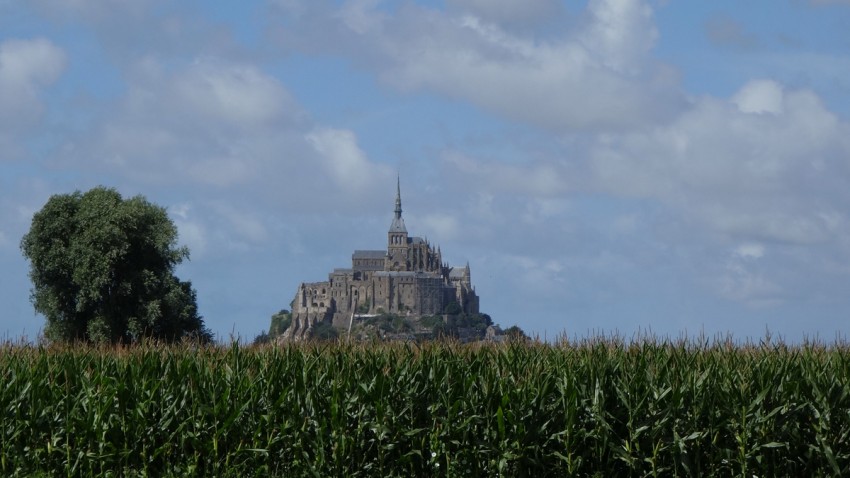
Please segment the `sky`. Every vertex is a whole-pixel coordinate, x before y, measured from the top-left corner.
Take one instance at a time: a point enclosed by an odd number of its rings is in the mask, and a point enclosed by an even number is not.
[[[706,2],[671,0],[244,0],[239,2],[200,0],[0,0],[0,333],[9,339],[36,338],[45,324],[29,302],[28,264],[18,247],[33,217],[51,196],[104,185],[166,207],[192,257],[176,270],[197,289],[200,313],[219,340],[251,339],[269,327],[271,314],[288,307],[300,282],[322,281],[334,267],[348,267],[354,249],[384,249],[400,178],[405,220],[411,235],[427,237],[453,266],[469,263],[482,310],[503,326],[516,325],[543,339],[600,335],[721,336],[758,340],[768,334],[790,341],[846,337],[850,307],[850,29],[850,0],[721,0]]]

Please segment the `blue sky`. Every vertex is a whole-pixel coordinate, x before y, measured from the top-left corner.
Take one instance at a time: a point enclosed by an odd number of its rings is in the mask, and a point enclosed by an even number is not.
[[[789,340],[846,335],[850,293],[850,11],[847,0],[773,0],[694,2],[675,0],[430,0],[283,0],[225,1],[0,0],[0,331],[10,338],[36,336],[44,324],[29,302],[28,266],[18,247],[33,215],[52,195],[106,185],[166,206],[192,256],[177,273],[194,284],[206,323],[222,340],[234,335],[250,339],[268,327],[271,314],[288,306],[300,281],[324,280],[331,269],[348,265],[352,250],[383,248],[392,216],[396,178],[399,174],[408,230],[440,245],[445,258],[455,266],[469,262],[483,310],[504,326],[515,324],[544,338],[647,331],[666,336],[731,334],[739,338],[760,338],[768,330]]]

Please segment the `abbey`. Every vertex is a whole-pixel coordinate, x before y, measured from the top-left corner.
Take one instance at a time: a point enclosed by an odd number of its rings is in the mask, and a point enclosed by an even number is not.
[[[352,267],[334,269],[326,282],[301,283],[292,303],[292,323],[284,334],[284,338],[298,339],[309,335],[311,329],[317,322],[330,321],[337,328],[347,328],[355,313],[365,315],[388,313],[409,316],[441,315],[450,312],[475,314],[479,313],[479,300],[472,285],[469,264],[461,268],[454,268],[443,262],[441,251],[422,238],[409,236],[402,215],[402,206],[399,182],[395,204],[394,217],[387,234],[387,250],[356,250],[352,255]]]

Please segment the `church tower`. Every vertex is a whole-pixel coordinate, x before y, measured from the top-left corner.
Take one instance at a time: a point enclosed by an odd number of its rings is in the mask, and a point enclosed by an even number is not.
[[[397,195],[395,203],[394,218],[388,232],[388,243],[387,258],[385,270],[400,271],[406,271],[409,269],[408,258],[408,233],[402,215],[402,209],[400,193],[400,177],[397,183]]]

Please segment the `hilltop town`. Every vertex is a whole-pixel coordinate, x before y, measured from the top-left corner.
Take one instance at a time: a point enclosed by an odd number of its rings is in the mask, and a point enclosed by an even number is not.
[[[442,251],[423,238],[409,235],[402,213],[400,180],[397,187],[393,219],[387,232],[386,250],[354,250],[350,267],[333,269],[326,281],[301,283],[290,305],[291,311],[284,310],[273,316],[269,335],[284,341],[296,341],[314,337],[346,335],[357,338],[429,338],[447,334],[467,341],[488,337],[494,340],[501,335],[501,330],[493,324],[489,316],[479,312],[479,298],[472,283],[470,266],[454,267],[444,261]]]

